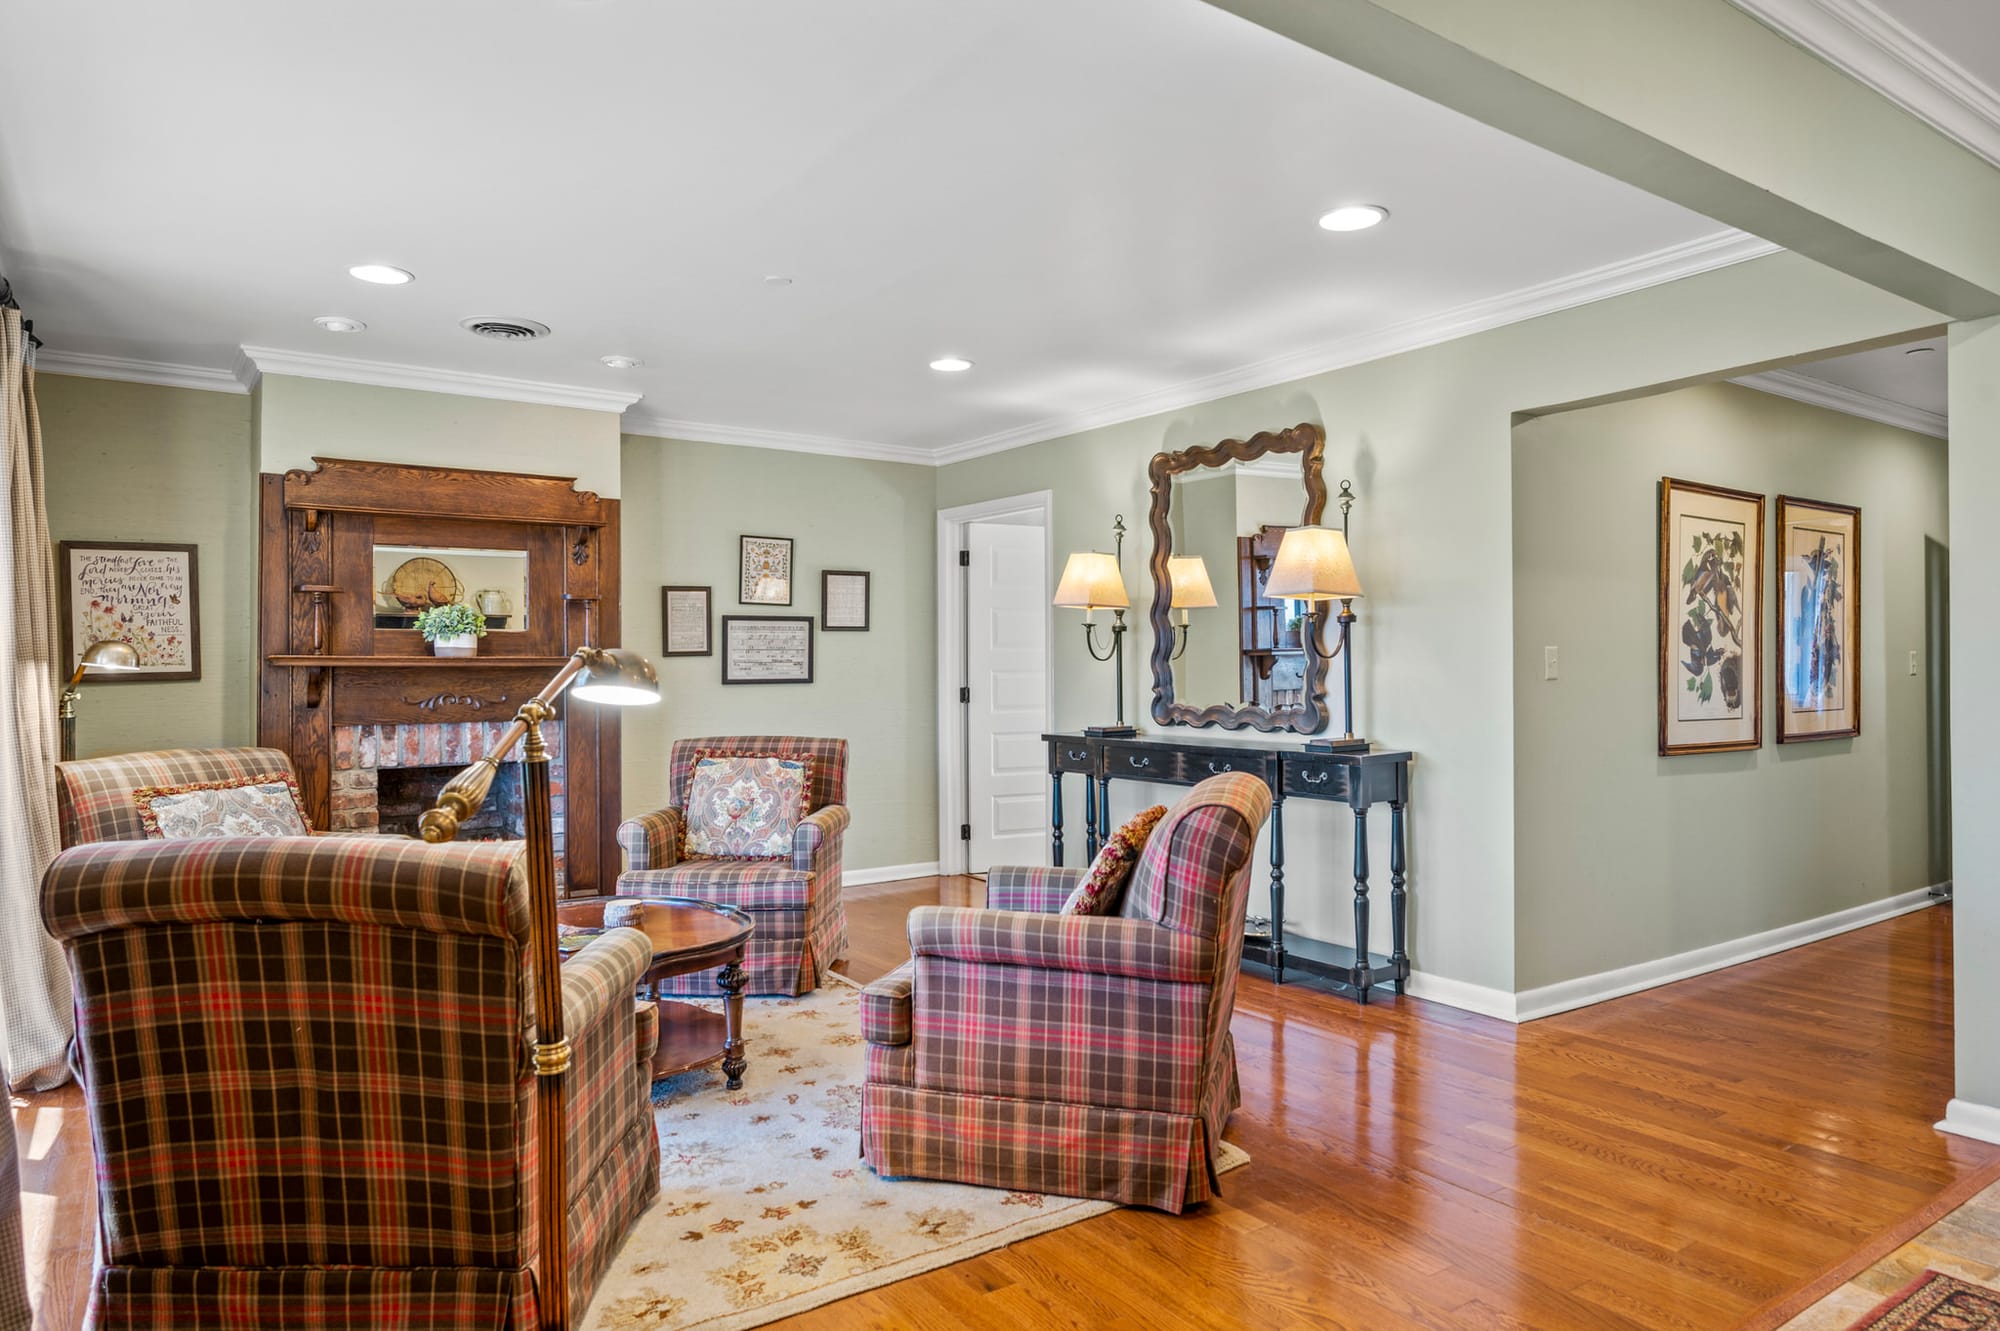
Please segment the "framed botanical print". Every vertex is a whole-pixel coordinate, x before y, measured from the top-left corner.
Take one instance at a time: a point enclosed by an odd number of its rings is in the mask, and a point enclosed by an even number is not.
[[[662,586],[663,657],[713,655],[711,588],[707,586]]]
[[[1658,751],[1663,756],[1750,749],[1761,747],[1763,495],[1665,477],[1659,485]]]
[[[66,678],[91,643],[119,640],[132,646],[140,659],[137,670],[109,671],[92,676],[98,683],[189,681],[201,679],[199,628],[197,547],[191,544],[68,541],[60,542],[58,580],[63,661],[62,672]]]
[[[792,602],[793,541],[789,538],[740,535],[739,542],[740,589],[739,602],[743,604],[790,606]]]
[[[870,573],[863,571],[822,570],[822,631],[867,631],[870,626]]]
[[[813,649],[813,621],[811,616],[722,616],[722,684],[812,684],[814,676]]]
[[[1777,498],[1778,574],[1776,580],[1779,701],[1777,739],[1781,743],[1849,737],[1860,734],[1860,666],[1861,631],[1859,578],[1861,519],[1859,508],[1781,495]]]

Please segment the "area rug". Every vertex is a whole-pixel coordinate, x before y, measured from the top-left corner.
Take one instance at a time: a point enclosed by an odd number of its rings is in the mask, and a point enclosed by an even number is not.
[[[601,1284],[583,1331],[739,1331],[990,1251],[1116,1209],[1109,1203],[923,1181],[878,1179],[859,1157],[859,1111],[865,1059],[857,987],[835,975],[825,987],[799,999],[748,999],[745,1022],[749,1064],[741,1091],[728,1092],[718,1069],[703,1069],[661,1083],[654,1089],[665,1175],[662,1195],[640,1220]],[[1227,1171],[1248,1163],[1248,1155],[1225,1141],[1219,1168]]]
[[[1855,1324],[1851,1331],[2000,1331],[2000,1292],[1934,1271],[1928,1271]]]

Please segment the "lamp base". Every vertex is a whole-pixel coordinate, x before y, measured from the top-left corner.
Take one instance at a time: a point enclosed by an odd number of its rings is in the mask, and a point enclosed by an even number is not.
[[[1353,737],[1318,737],[1306,741],[1304,748],[1310,752],[1341,753],[1367,753],[1371,744],[1365,738]]]
[[[1137,728],[1129,724],[1116,724],[1112,725],[1084,726],[1083,733],[1087,736],[1095,738],[1126,738],[1135,737],[1138,733]]]

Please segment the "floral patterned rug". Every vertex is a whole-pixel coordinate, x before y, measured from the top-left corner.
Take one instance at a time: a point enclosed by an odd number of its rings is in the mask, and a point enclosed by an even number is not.
[[[932,1182],[879,1180],[859,1157],[859,1108],[864,1065],[857,988],[836,975],[819,991],[797,999],[751,999],[745,1004],[749,1065],[742,1091],[727,1092],[718,1068],[701,1069],[660,1083],[654,1090],[664,1161],[663,1194],[639,1222],[601,1284],[583,1331],[738,1331],[964,1259],[1115,1209],[1108,1203]],[[1225,1141],[1221,1169],[1247,1164],[1249,1156]]]

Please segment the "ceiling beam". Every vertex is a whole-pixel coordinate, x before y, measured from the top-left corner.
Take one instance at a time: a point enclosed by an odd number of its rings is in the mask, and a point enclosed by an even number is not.
[[[1506,4],[1468,4],[1460,0],[1207,0],[1214,5],[1494,127],[1956,319],[2000,314],[2000,170],[1723,0],[1511,0]]]

